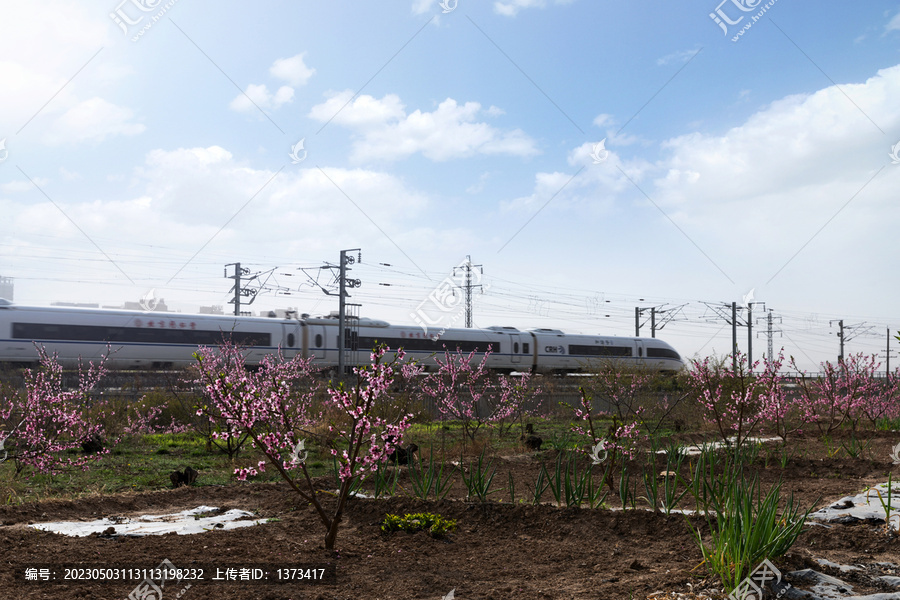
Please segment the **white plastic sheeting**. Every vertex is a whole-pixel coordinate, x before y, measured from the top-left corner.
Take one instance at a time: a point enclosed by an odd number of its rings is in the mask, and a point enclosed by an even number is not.
[[[66,522],[37,523],[29,526],[37,529],[77,537],[84,537],[92,534],[142,536],[151,535],[161,535],[174,532],[180,535],[196,534],[215,529],[231,529],[256,525],[265,521],[246,519],[253,516],[251,512],[235,509],[222,512],[216,507],[206,506],[199,507],[175,513],[156,515],[142,515],[131,517],[115,516],[87,522],[72,521]]]
[[[893,483],[889,507],[888,505],[888,484],[884,483],[873,487],[855,496],[848,496],[841,499],[830,506],[810,514],[810,518],[828,522],[832,521],[845,522],[856,520],[878,520],[889,521],[893,529],[900,530],[900,484]]]

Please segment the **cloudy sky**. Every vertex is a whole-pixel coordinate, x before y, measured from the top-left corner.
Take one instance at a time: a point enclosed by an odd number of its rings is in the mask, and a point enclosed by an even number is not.
[[[754,301],[754,357],[766,350],[764,310],[773,314],[774,344],[808,370],[838,354],[837,319],[845,321],[846,352],[884,353],[888,328],[900,329],[897,246],[900,201],[900,2],[883,0],[862,3],[737,0],[647,4],[598,0],[410,0],[386,2],[204,2],[196,0],[46,0],[37,8],[28,3],[0,0],[0,275],[14,278],[16,303],[95,302],[111,306],[152,296],[185,313],[206,305],[230,305],[226,264],[239,262],[266,283],[251,310],[293,307],[315,315],[337,309],[330,270],[342,249],[362,249],[350,275],[362,284],[351,292],[366,316],[407,324],[468,254],[481,268],[474,302],[476,326],[554,327],[573,332],[633,335],[635,307],[658,307],[669,320],[658,333],[688,357],[730,352],[732,330],[720,314],[725,303]],[[738,332],[741,351],[747,351],[747,329]]]

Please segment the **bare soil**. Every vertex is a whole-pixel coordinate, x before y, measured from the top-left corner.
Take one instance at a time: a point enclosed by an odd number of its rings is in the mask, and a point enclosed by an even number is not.
[[[494,500],[484,504],[466,502],[463,485],[456,481],[447,500],[426,502],[409,497],[406,473],[401,473],[401,492],[394,499],[352,499],[346,511],[334,553],[323,550],[324,529],[315,512],[284,484],[254,483],[204,487],[202,473],[194,487],[0,507],[0,598],[43,599],[88,599],[159,598],[132,594],[136,582],[97,583],[93,581],[45,583],[24,580],[25,568],[69,564],[104,566],[140,565],[151,569],[167,558],[177,568],[263,564],[290,566],[300,564],[335,565],[334,582],[277,584],[208,582],[166,587],[161,598],[274,599],[443,599],[452,589],[459,600],[629,599],[689,597],[722,597],[719,584],[701,566],[701,554],[682,514],[668,517],[645,510],[616,510],[616,494],[610,494],[607,509],[561,508],[545,503],[535,506],[523,501],[542,461],[555,461],[554,451],[498,458]],[[775,458],[755,465],[762,481],[769,485],[783,477],[785,492],[792,492],[805,508],[814,503],[818,508],[885,480],[893,466],[887,458],[891,446],[900,441],[900,434],[890,433],[875,439],[864,458],[827,457],[819,439],[791,441],[796,454],[783,471]],[[186,536],[104,537],[71,538],[26,527],[30,523],[60,520],[92,520],[108,516],[172,512],[201,505],[245,509],[271,522],[247,528]],[[810,567],[855,583],[854,594],[897,591],[879,587],[858,573],[831,572],[814,561],[820,557],[836,563],[872,566],[880,562],[900,563],[900,543],[877,522],[848,525],[809,526],[787,556],[775,562],[782,573]],[[458,529],[445,539],[435,539],[423,532],[382,534],[379,526],[386,513],[402,514],[412,512],[434,512],[458,522]],[[516,484],[517,503],[511,503],[506,485],[510,471]],[[707,530],[703,518],[690,517],[695,525]]]

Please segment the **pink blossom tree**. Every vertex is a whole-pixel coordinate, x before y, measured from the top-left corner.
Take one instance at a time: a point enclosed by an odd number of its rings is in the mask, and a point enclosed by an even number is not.
[[[861,353],[849,356],[836,364],[829,362],[822,363],[822,376],[811,377],[796,367],[796,363],[792,360],[792,366],[802,373],[798,382],[800,393],[799,402],[805,419],[815,424],[822,435],[827,435],[848,424],[855,432],[860,420],[865,417],[876,419],[881,415],[890,413],[894,408],[890,403],[891,393],[875,378],[875,373],[880,365],[874,356],[866,356]]]
[[[758,372],[759,360],[748,366],[747,355],[739,353],[733,365],[714,361],[709,358],[694,361],[689,374],[690,385],[699,404],[704,420],[715,428],[723,442],[739,448],[748,437],[752,436],[767,417],[763,410],[766,405],[766,398],[770,399],[773,407],[782,406],[778,397],[780,381],[778,371],[780,362],[767,360],[762,373]]]
[[[402,364],[403,354],[399,353],[392,362],[384,362],[386,347],[372,351],[372,365],[354,369],[357,379],[356,384],[348,390],[342,383],[328,388],[324,411],[341,416],[340,420],[326,425],[330,435],[321,436],[321,442],[339,463],[338,474],[341,483],[333,509],[326,506],[307,469],[306,438],[315,438],[314,427],[322,424],[322,414],[313,412],[313,403],[316,391],[311,362],[298,357],[288,362],[268,356],[255,372],[245,370],[241,349],[229,343],[215,349],[202,347],[196,355],[200,371],[198,381],[204,388],[207,401],[198,412],[221,424],[219,436],[247,436],[266,458],[255,466],[236,469],[235,474],[241,480],[265,470],[267,464],[272,466],[300,497],[313,506],[326,530],[325,549],[333,550],[348,497],[359,482],[386,461],[410,425],[411,414],[404,414],[391,421],[373,414],[377,404],[392,402],[390,387],[402,378],[418,374],[416,367]]]
[[[446,349],[444,359],[436,358],[439,369],[428,376],[422,384],[421,389],[424,395],[433,399],[442,417],[460,422],[467,438],[474,441],[478,431],[485,425],[498,424],[502,431],[504,422],[524,415],[527,402],[541,390],[532,387],[530,375],[524,375],[518,378],[507,376],[495,376],[487,367],[488,358],[491,352],[489,347],[479,362],[475,359],[476,352],[472,351],[467,356],[458,350],[454,354]]]
[[[647,436],[643,433],[635,416],[622,420],[617,415],[610,415],[600,412],[594,412],[592,396],[581,386],[579,406],[569,406],[577,420],[571,426],[572,431],[588,439],[590,444],[590,449],[584,449],[585,454],[590,454],[596,464],[602,462],[608,463],[603,480],[610,489],[614,491],[613,472],[617,470],[616,464],[621,463],[624,467],[624,461],[635,457],[639,443],[647,440]],[[604,432],[595,420],[611,416],[612,419]]]
[[[672,377],[649,369],[637,369],[624,367],[614,362],[599,365],[597,372],[591,379],[590,387],[594,397],[605,401],[621,423],[636,421],[650,436],[654,436],[685,398],[687,394],[679,394],[673,398],[656,390],[657,384],[661,382],[663,377]]]
[[[108,447],[98,452],[72,457],[67,451],[81,448],[83,442],[102,439],[104,432],[96,413],[102,410],[102,406],[94,407],[95,414],[91,415],[91,392],[106,373],[104,355],[98,362],[79,367],[78,386],[68,390],[63,383],[63,370],[55,356],[49,356],[43,348],[39,348],[40,367],[24,371],[25,392],[8,392],[0,403],[0,460],[14,460],[17,476],[27,466],[39,473],[56,474],[67,468],[75,467],[87,469],[90,462],[109,452]]]

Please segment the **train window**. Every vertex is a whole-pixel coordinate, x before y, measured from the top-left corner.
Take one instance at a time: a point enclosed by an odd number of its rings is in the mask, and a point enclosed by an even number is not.
[[[318,333],[315,337],[315,344],[318,349],[322,346],[322,335]]]
[[[528,354],[529,352],[529,343],[523,343],[523,352],[524,354]]]
[[[633,356],[633,347],[623,346],[587,345],[573,345],[569,346],[569,353],[573,355],[602,356],[607,356],[622,357]]]
[[[122,342],[164,344],[211,345],[220,344],[225,339],[242,345],[271,346],[271,334],[261,332],[227,332],[208,330],[197,330],[139,327],[127,327],[84,325],[54,325],[35,323],[12,323],[12,337],[16,339],[105,342],[112,343]]]
[[[681,360],[680,356],[676,351],[666,348],[648,348],[647,356],[650,358],[667,358],[677,360]]]
[[[289,333],[287,337],[287,343],[289,347],[294,347],[295,345],[295,336],[293,333]]]
[[[515,342],[513,351],[514,353],[518,353],[519,351],[519,343],[517,342]]]

